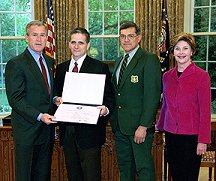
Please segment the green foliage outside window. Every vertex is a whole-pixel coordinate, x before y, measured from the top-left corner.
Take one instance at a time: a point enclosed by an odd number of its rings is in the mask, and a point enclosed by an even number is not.
[[[119,56],[123,54],[123,51],[120,49],[118,36],[119,26],[121,22],[131,20],[129,21],[134,21],[134,0],[110,0],[104,1],[100,0],[96,1],[92,0],[88,0],[88,28],[91,35],[91,45],[89,54],[95,58],[99,60],[108,61],[113,61]]]
[[[24,51],[27,45],[24,38],[26,24],[32,19],[31,4],[30,0],[1,0],[0,11],[0,114],[3,113],[10,112],[11,110],[6,97],[5,86],[5,74],[4,76],[6,63],[12,58]]]
[[[216,115],[216,48],[215,50],[216,35],[209,35],[206,33],[211,32],[216,32],[216,0],[212,0],[210,5],[210,0],[195,0],[194,3],[194,30],[197,46],[197,53],[193,59],[196,64],[200,67],[208,72],[210,76],[211,82],[212,104],[212,113]],[[201,32],[205,34],[203,35],[196,35],[196,33],[198,33]]]

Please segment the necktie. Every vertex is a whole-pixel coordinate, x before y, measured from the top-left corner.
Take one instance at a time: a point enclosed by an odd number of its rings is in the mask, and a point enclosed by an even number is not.
[[[49,86],[48,82],[46,70],[42,60],[42,57],[40,56],[39,60],[41,67],[43,76],[47,87],[49,94],[50,92]]]
[[[74,67],[72,71],[73,72],[77,72],[78,74],[78,66],[77,62],[74,63]]]
[[[121,66],[119,74],[118,85],[120,85],[121,81],[125,68],[126,68],[129,55],[130,54],[126,54],[124,58],[123,62]]]

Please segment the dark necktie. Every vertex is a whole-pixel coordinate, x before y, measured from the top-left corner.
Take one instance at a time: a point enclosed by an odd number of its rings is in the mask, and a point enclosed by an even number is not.
[[[77,72],[78,74],[78,65],[76,61],[74,64],[74,66],[72,72]]]
[[[42,57],[40,56],[39,60],[42,71],[43,76],[47,87],[49,94],[50,92],[49,86],[48,82],[46,70],[42,60]]]
[[[118,83],[118,87],[120,85],[121,81],[125,68],[126,68],[129,55],[130,54],[126,54],[124,58],[123,62],[120,69]]]

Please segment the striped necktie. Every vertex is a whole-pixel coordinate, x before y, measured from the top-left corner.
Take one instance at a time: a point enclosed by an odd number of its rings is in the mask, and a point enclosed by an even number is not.
[[[120,69],[118,82],[118,86],[120,86],[121,81],[125,68],[126,68],[129,55],[130,54],[126,54],[123,61]]]

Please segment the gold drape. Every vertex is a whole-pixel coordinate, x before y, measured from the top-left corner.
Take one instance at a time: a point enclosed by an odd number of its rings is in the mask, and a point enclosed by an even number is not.
[[[152,52],[157,53],[157,50],[158,38],[160,34],[161,19],[162,13],[162,0],[136,0],[135,2],[136,16],[135,14],[136,23],[140,26],[143,38],[142,37],[141,46],[146,50]],[[169,28],[170,38],[171,38],[176,34],[183,31],[184,29],[184,1],[182,0],[167,0],[168,8],[168,14]],[[172,65],[173,61],[172,63],[171,61],[171,67]]]
[[[85,27],[85,9],[84,11],[85,0],[53,0],[53,5],[55,24],[56,41],[57,55],[57,59],[58,63],[64,62],[66,60],[70,58],[70,52],[68,49],[68,38],[70,31],[74,28],[78,26]],[[162,0],[135,0],[135,16],[136,23],[140,26],[143,38],[142,37],[141,45],[145,50],[156,53],[157,50],[158,38],[160,34],[160,30],[162,10]],[[170,36],[172,38],[176,34],[183,31],[184,19],[184,0],[167,0],[168,4],[168,12]],[[46,0],[34,0],[34,5],[35,19],[46,21]]]
[[[57,62],[60,63],[70,58],[70,52],[68,49],[68,39],[70,31],[74,28],[78,26],[83,27],[85,26],[84,19],[85,21],[84,0],[53,0],[54,21],[55,25],[56,45]],[[47,13],[46,4],[46,0],[34,0],[34,7],[35,19],[43,21],[46,21],[46,11]]]

